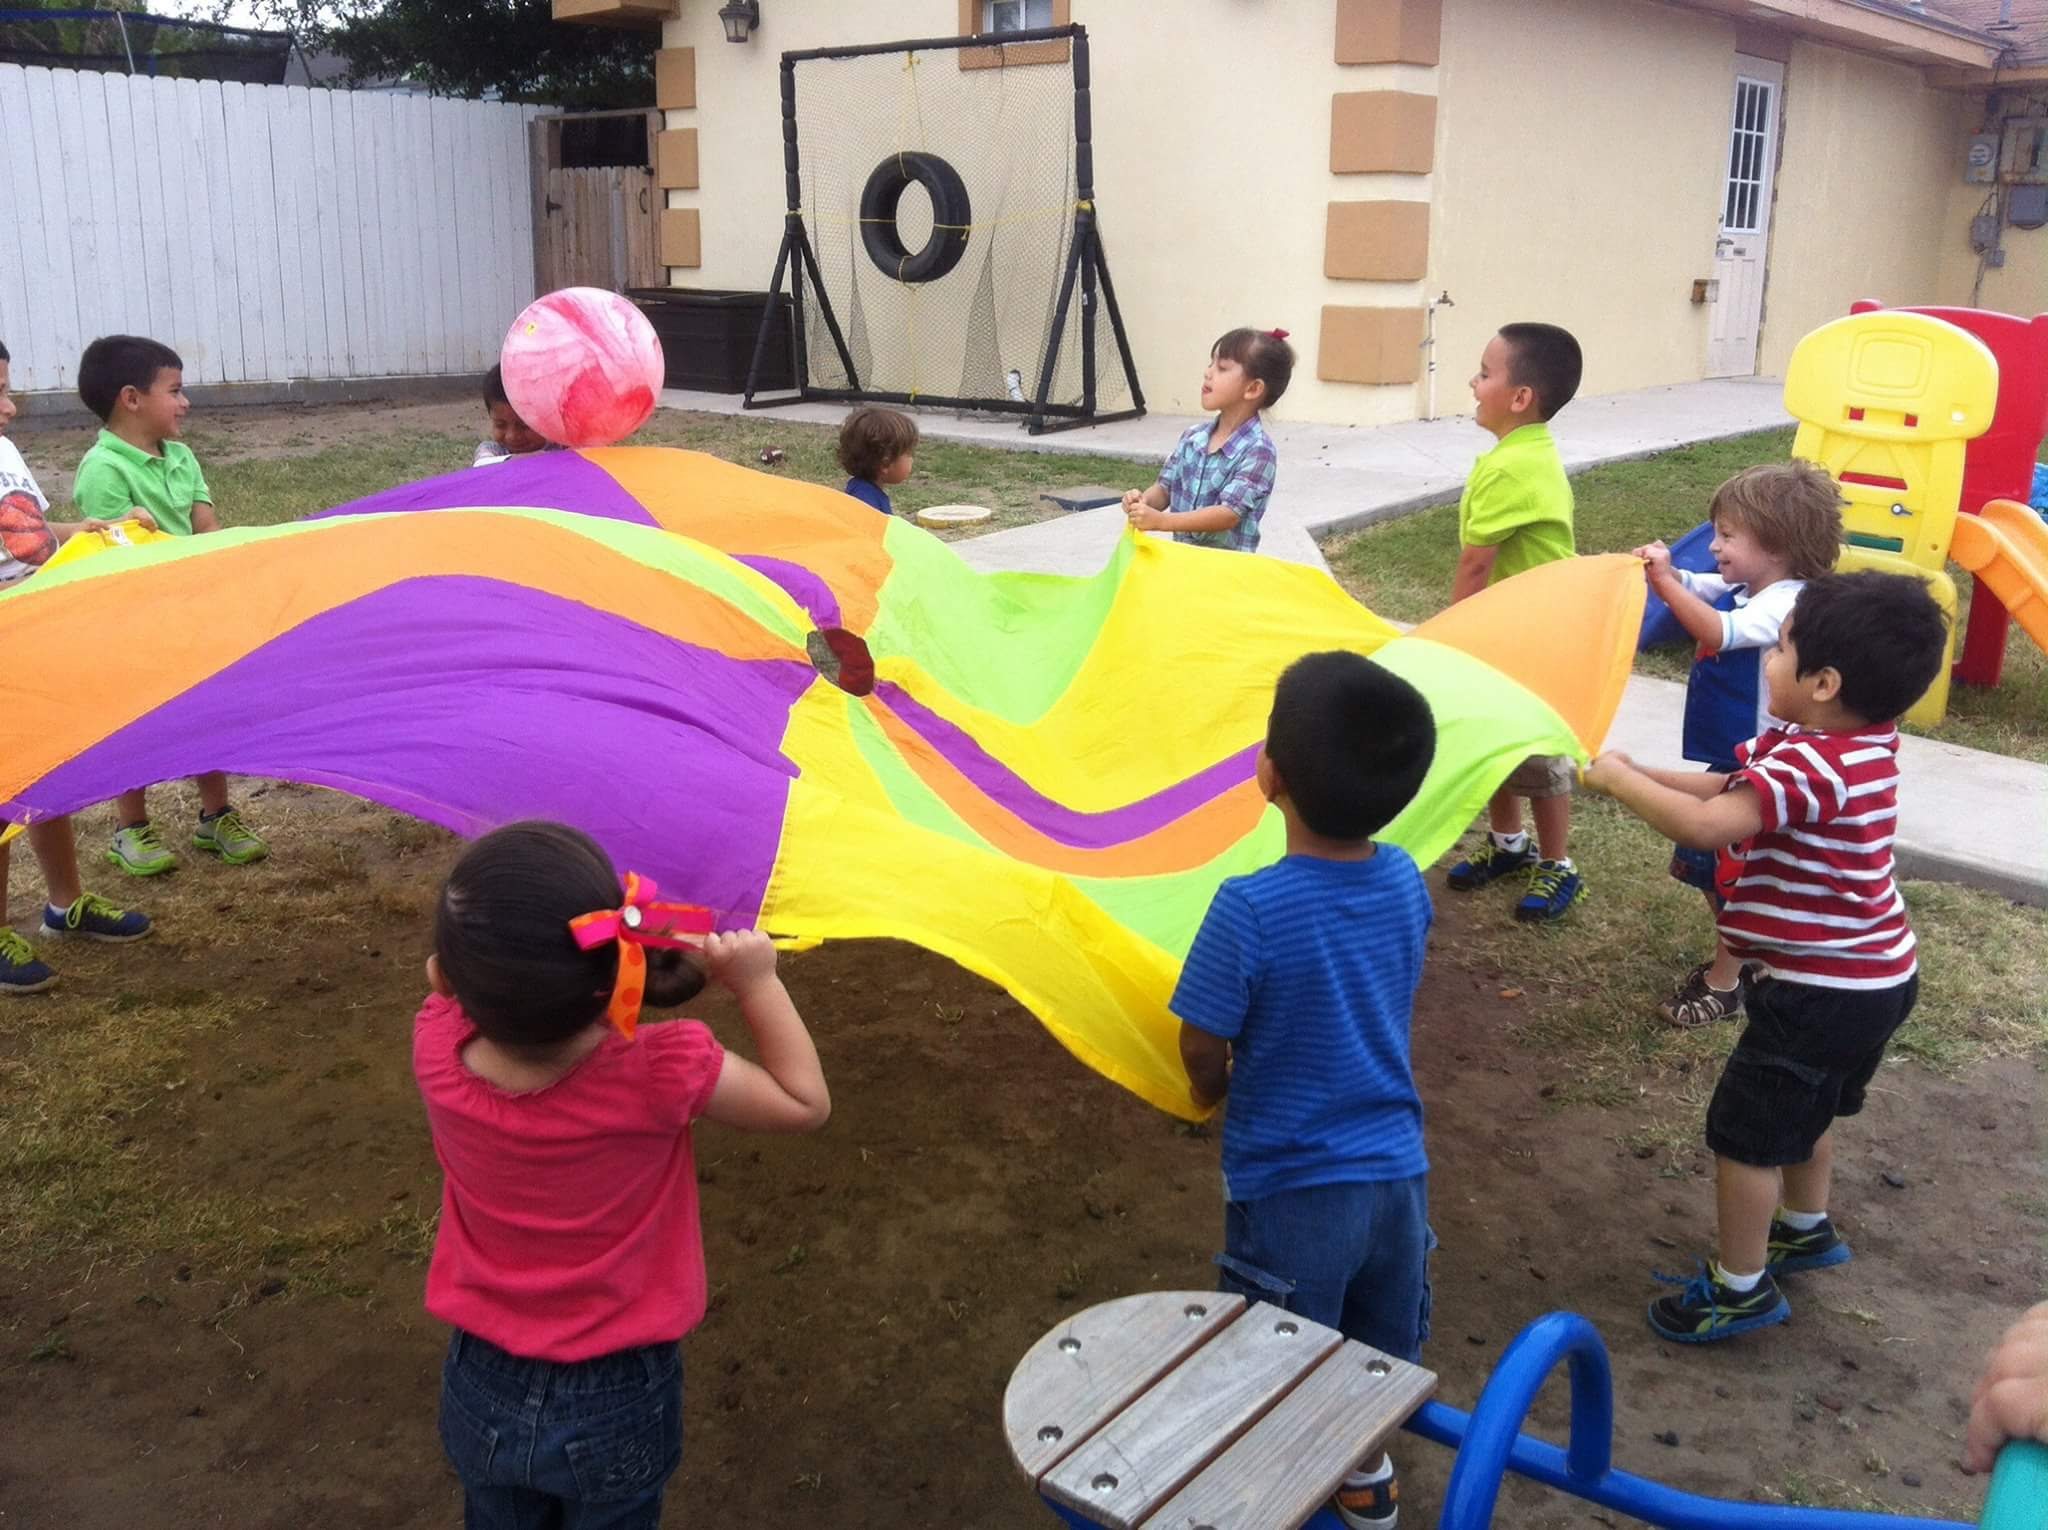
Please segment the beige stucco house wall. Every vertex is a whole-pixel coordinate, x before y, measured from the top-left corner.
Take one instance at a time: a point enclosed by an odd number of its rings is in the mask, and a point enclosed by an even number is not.
[[[1457,306],[1440,314],[1442,404],[1454,412],[1470,403],[1464,385],[1488,337],[1503,323],[1531,318],[1563,324],[1579,338],[1587,356],[1586,392],[1619,390],[1700,377],[1705,355],[1706,307],[1690,302],[1691,281],[1709,276],[1722,188],[1734,76],[1734,27],[1720,18],[1618,0],[1447,0],[1445,7],[1430,289],[1449,292]]]
[[[1977,286],[1978,258],[1968,244],[1970,224],[1984,200],[1981,185],[1960,189],[1951,199],[1946,227],[1942,237],[1942,264],[1936,285],[1945,302],[1960,306],[1975,306],[2026,316],[2048,311],[2048,228],[2028,230],[2007,227],[2000,234],[2007,258],[2004,267],[1985,269],[1981,286]]]
[[[1837,44],[1863,12],[1835,1],[1643,0],[1176,0],[1170,9],[1123,0],[1057,0],[1058,14],[1090,29],[1097,191],[1106,248],[1150,407],[1192,414],[1209,342],[1239,322],[1291,329],[1301,362],[1283,411],[1296,418],[1369,425],[1424,413],[1423,305],[1447,291],[1454,305],[1437,311],[1440,413],[1468,408],[1465,381],[1488,334],[1505,321],[1540,317],[1569,325],[1586,345],[1588,394],[1698,379],[1706,370],[1709,306],[1693,301],[1693,282],[1712,274],[1738,52],[1782,61],[1786,78],[1758,370],[1776,374],[1799,336],[1867,294],[1897,302],[1958,301],[1968,216],[1956,212],[1970,97],[1930,86],[1912,23],[1862,49]],[[782,50],[957,33],[980,23],[973,0],[768,0],[759,32],[745,45],[725,42],[714,0],[684,0],[662,28],[664,251],[677,285],[760,289],[767,284],[782,226],[778,63]],[[2019,293],[2043,268],[2022,252],[1985,294]],[[1965,44],[1929,34],[1928,46],[1967,53]],[[1833,34],[1800,36],[1825,11]],[[1784,25],[1756,24],[1775,5]]]
[[[1958,176],[1950,190],[1940,248],[1940,264],[1936,285],[1946,303],[1975,306],[2026,316],[2048,311],[2048,227],[2029,230],[2007,225],[1998,231],[2005,258],[2003,267],[1984,266],[1980,278],[1979,257],[1969,241],[1972,221],[1985,207],[1990,186],[1965,183]],[[1986,124],[1985,97],[1974,94],[1965,100],[1961,133],[1980,131]]]
[[[1938,279],[1949,238],[1950,190],[1962,181],[1967,140],[1961,93],[1930,88],[1916,68],[1837,49],[1800,44],[1794,48],[1787,70],[1786,117],[1760,366],[1765,375],[1781,375],[1793,347],[1811,328],[1847,313],[1850,302],[1864,296],[1899,305],[1956,301]]]

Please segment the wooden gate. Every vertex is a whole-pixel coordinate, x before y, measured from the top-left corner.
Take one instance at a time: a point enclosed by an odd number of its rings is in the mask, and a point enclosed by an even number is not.
[[[533,123],[535,280],[542,293],[575,284],[617,290],[663,285],[665,274],[656,257],[660,200],[653,169],[654,137],[659,128],[659,113],[634,110],[539,118]],[[593,153],[602,158],[639,159],[638,163],[590,164]],[[621,133],[616,130],[633,126],[627,119],[641,119],[645,131]],[[579,123],[610,130],[598,135],[579,129]]]

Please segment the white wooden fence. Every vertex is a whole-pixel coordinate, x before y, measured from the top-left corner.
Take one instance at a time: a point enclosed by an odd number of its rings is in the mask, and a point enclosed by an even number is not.
[[[102,333],[151,335],[181,352],[188,385],[480,372],[493,361],[512,318],[535,295],[528,122],[539,108],[391,94],[167,79],[0,65],[0,339],[12,353],[12,386],[19,391],[73,388],[82,346]]]

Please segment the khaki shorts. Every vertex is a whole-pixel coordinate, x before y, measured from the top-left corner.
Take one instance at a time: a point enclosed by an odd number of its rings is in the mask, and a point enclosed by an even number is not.
[[[1547,799],[1571,795],[1575,787],[1578,766],[1569,756],[1536,756],[1524,760],[1507,779],[1502,789],[1515,795],[1532,799]]]

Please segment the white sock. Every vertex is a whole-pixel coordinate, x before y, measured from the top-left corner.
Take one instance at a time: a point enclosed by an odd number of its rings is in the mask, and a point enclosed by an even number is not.
[[[1763,1270],[1744,1275],[1732,1273],[1717,1262],[1715,1266],[1715,1276],[1721,1284],[1736,1292],[1745,1293],[1754,1289],[1763,1277]]]
[[[1383,1452],[1377,1465],[1368,1470],[1362,1467],[1353,1470],[1346,1475],[1342,1487],[1351,1489],[1367,1487],[1381,1482],[1394,1475],[1394,1470],[1390,1455]]]
[[[1495,848],[1508,853],[1519,853],[1527,849],[1529,844],[1529,837],[1526,831],[1518,831],[1511,835],[1503,835],[1497,831],[1489,831],[1489,837]]]
[[[1777,1214],[1777,1220],[1795,1231],[1809,1231],[1827,1220],[1827,1212],[1800,1212],[1788,1210],[1781,1207]]]

